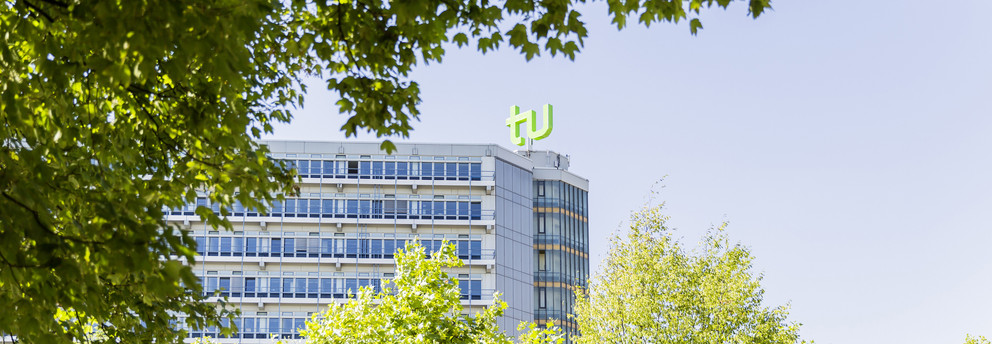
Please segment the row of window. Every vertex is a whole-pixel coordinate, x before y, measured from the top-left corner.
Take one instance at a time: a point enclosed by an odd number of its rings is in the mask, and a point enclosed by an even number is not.
[[[244,237],[228,236],[196,236],[197,252],[202,256],[266,257],[373,258],[392,259],[397,250],[403,248],[408,239],[370,239],[294,238]],[[457,255],[462,259],[483,259],[482,241],[476,240],[454,240],[448,242],[455,245]],[[421,244],[427,253],[441,250],[444,240],[422,240]],[[491,251],[487,256],[491,259]]]
[[[588,192],[567,183],[560,181],[534,181],[534,207],[552,207],[564,209],[582,216],[588,216]]]
[[[364,179],[430,180],[481,180],[483,176],[480,163],[448,162],[399,162],[377,161],[345,161],[323,160],[284,160],[291,168],[295,168],[300,176],[306,178],[341,178]]]
[[[534,236],[534,244],[549,244],[566,246],[584,252],[588,252],[588,236],[586,235],[588,224],[580,221],[573,221],[567,218],[562,221],[560,214],[555,214],[535,213],[535,221],[536,233]]]
[[[383,200],[331,199],[288,199],[284,202],[275,202],[266,216],[283,217],[338,218],[408,219],[465,220],[481,220],[484,216],[480,202],[462,201],[421,201],[389,199]],[[190,216],[195,215],[195,208],[201,206],[211,208],[215,213],[219,213],[219,205],[215,204],[209,205],[206,198],[197,198],[196,204],[171,210],[168,214]],[[235,216],[260,216],[258,212],[252,209],[246,209],[237,201],[231,214]],[[490,220],[493,214],[489,213],[485,217]]]
[[[283,339],[302,339],[298,332],[304,328],[307,318],[271,317],[244,317],[235,319],[234,324],[238,329],[238,333],[231,336],[221,336],[216,326],[211,326],[201,330],[190,331],[188,335],[192,338],[208,337],[215,338],[243,338],[254,339],[252,338],[265,339],[275,337]]]
[[[588,192],[569,184],[559,181],[535,181],[533,207],[543,209],[535,212],[535,230],[534,241],[535,245],[547,245],[548,249],[536,250],[534,281],[542,287],[535,287],[535,319],[541,320],[558,319],[565,319],[568,314],[574,314],[574,294],[569,288],[549,287],[561,283],[586,287],[589,270],[589,260],[566,249],[549,249],[559,245],[582,252],[588,252],[589,231],[588,226]]]
[[[234,277],[199,277],[201,283],[204,287],[203,296],[210,296],[216,294],[221,297],[272,298],[350,298],[362,288],[371,286],[375,292],[381,291],[382,280],[377,278],[311,278],[271,277]],[[459,280],[460,298],[464,300],[482,300],[481,280]]]

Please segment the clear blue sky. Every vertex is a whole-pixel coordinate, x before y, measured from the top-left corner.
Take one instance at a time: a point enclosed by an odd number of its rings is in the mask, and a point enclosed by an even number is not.
[[[535,146],[572,155],[571,170],[591,180],[592,263],[594,268],[606,253],[607,238],[618,230],[631,212],[643,205],[654,182],[667,175],[660,197],[684,240],[694,243],[705,229],[726,220],[732,237],[751,248],[756,257],[755,270],[763,273],[768,304],[792,303],[791,318],[803,323],[802,335],[821,343],[963,343],[965,333],[992,335],[992,64],[992,0],[826,2],[774,0],[774,10],[752,21],[742,4],[703,13],[704,28],[696,38],[689,35],[687,23],[629,28],[621,32],[610,26],[603,3],[592,4],[583,12],[591,34],[575,62],[544,56],[528,63],[511,49],[483,56],[471,49],[450,48],[442,64],[419,67],[413,76],[422,86],[422,117],[408,141],[494,143],[511,147],[504,122],[511,104],[534,110],[546,102],[555,105],[555,132]],[[334,98],[315,80],[306,106],[291,125],[277,127],[273,139],[344,140]]]

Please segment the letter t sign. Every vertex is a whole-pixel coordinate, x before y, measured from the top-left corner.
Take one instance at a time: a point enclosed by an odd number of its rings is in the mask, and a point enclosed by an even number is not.
[[[535,110],[529,110],[521,113],[518,106],[511,106],[511,116],[505,120],[505,124],[511,128],[511,141],[518,146],[524,146],[525,140],[521,132],[520,125],[529,122],[526,128],[527,132],[527,136],[533,140],[539,140],[549,136],[553,128],[553,109],[551,104],[545,104],[543,107],[543,117],[544,127],[539,130],[537,127],[537,116]]]

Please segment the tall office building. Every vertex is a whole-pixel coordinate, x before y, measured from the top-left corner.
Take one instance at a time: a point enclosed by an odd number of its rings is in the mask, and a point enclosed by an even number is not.
[[[213,231],[192,212],[196,206],[211,206],[203,196],[195,204],[169,212],[168,221],[185,225],[197,240],[200,258],[193,270],[202,280],[205,290],[221,290],[220,294],[242,310],[237,325],[240,330],[236,338],[220,338],[221,343],[266,343],[271,335],[287,339],[298,338],[298,330],[313,313],[324,310],[330,303],[347,301],[347,292],[367,285],[378,289],[394,275],[393,254],[405,241],[418,238],[428,250],[433,250],[445,240],[454,243],[465,265],[448,272],[459,279],[462,303],[469,314],[491,305],[493,292],[500,291],[508,307],[498,323],[508,334],[515,335],[518,322],[556,320],[570,334],[574,334],[575,324],[567,320],[575,286],[584,286],[588,270],[587,181],[567,171],[569,157],[550,152],[513,152],[496,145],[444,144],[397,144],[397,151],[389,156],[380,151],[378,143],[267,141],[272,156],[294,165],[302,179],[299,195],[274,206],[266,215],[236,205],[230,219],[235,231]],[[190,333],[191,338],[209,336],[218,338],[215,328]]]
[[[589,274],[588,181],[568,171],[569,158],[556,153],[555,152],[523,152],[534,163],[533,172],[534,181],[533,204],[534,218],[533,239],[536,264],[534,271],[535,301],[535,321],[542,325],[552,320],[565,331],[567,341],[578,332],[577,324],[568,316],[574,313],[574,303],[577,287],[586,288]]]

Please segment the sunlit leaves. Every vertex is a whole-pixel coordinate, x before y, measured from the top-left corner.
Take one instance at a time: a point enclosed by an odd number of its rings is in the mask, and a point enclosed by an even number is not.
[[[587,293],[576,301],[576,318],[581,334],[578,343],[799,343],[798,324],[789,322],[787,307],[768,307],[763,304],[763,290],[760,285],[761,278],[751,271],[753,257],[747,248],[731,242],[725,233],[726,223],[708,232],[696,250],[689,250],[676,240],[676,234],[666,226],[667,219],[659,206],[646,208],[633,216],[626,236],[613,238],[610,251],[601,272],[594,277]]]
[[[992,341],[988,340],[986,337],[982,336],[977,336],[967,335],[966,338],[965,344],[992,344]]]
[[[443,245],[439,251],[430,254],[430,259],[426,259],[425,251],[419,243],[409,243],[395,255],[396,269],[395,278],[387,283],[381,292],[375,293],[370,287],[348,291],[355,294],[355,298],[343,304],[334,303],[324,312],[315,314],[301,333],[309,344],[352,343],[470,343],[509,344],[513,342],[496,327],[496,318],[502,315],[507,305],[497,297],[493,305],[472,316],[463,316],[457,280],[449,277],[447,269],[463,265],[452,244]],[[563,341],[559,328],[538,328],[534,323],[521,323],[520,328],[523,332],[518,342],[533,344],[559,344]]]
[[[289,120],[281,108],[299,100],[294,77],[278,70],[294,61],[290,56],[273,57],[284,34],[275,14],[278,4],[264,1],[222,1],[192,4],[173,1],[114,2],[110,1],[6,1],[0,7],[0,119],[0,255],[0,304],[7,306],[0,314],[0,332],[15,334],[23,343],[54,343],[81,340],[82,332],[65,328],[57,313],[70,309],[80,324],[97,323],[108,340],[127,342],[176,342],[184,336],[170,325],[176,313],[187,314],[186,322],[194,327],[220,324],[221,317],[234,315],[203,302],[198,283],[189,267],[178,260],[194,261],[194,243],[188,231],[165,225],[163,209],[183,206],[195,200],[197,190],[210,190],[210,200],[226,212],[237,200],[249,207],[261,207],[288,184],[292,177],[271,161],[254,140],[271,129],[271,122]],[[228,222],[208,209],[196,209],[212,227],[230,227]]]

